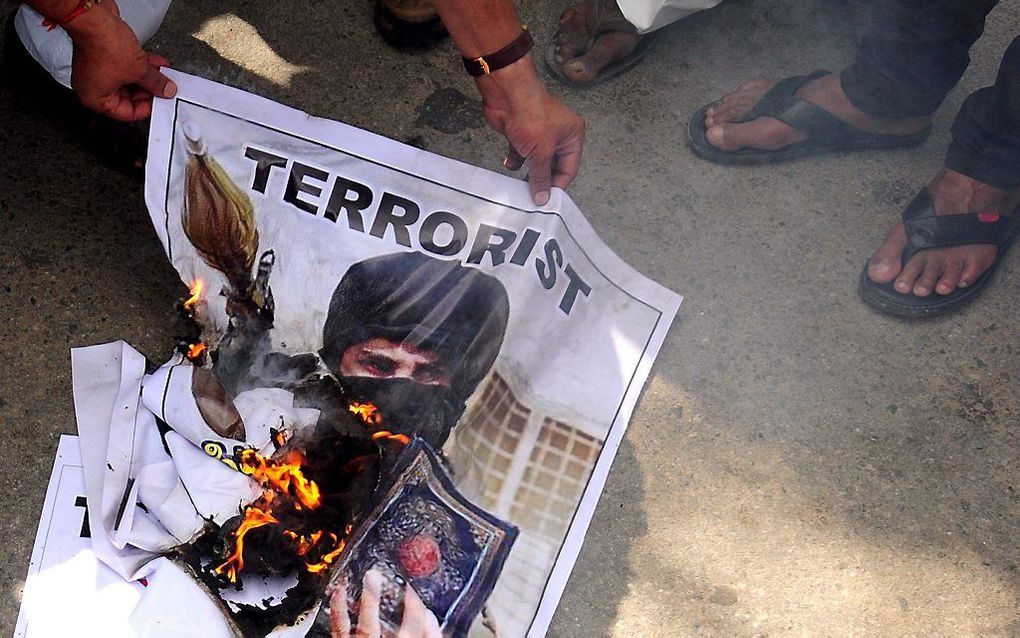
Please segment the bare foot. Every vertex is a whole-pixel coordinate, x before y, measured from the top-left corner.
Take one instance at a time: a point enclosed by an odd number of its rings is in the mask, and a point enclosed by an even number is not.
[[[626,29],[626,22],[616,5],[610,12],[598,16],[594,0],[582,0],[578,4],[565,10],[561,16],[559,29],[555,36],[554,61],[560,65],[563,73],[574,83],[585,84],[592,82],[603,68],[631,53],[643,37],[632,28]],[[592,37],[600,25],[599,21],[605,22],[611,20],[625,26],[620,30],[613,29]]]
[[[725,151],[735,151],[745,148],[768,150],[778,150],[808,138],[806,134],[772,117],[761,117],[748,122],[740,122],[777,82],[769,80],[757,80],[743,84],[736,90],[725,95],[708,109],[706,117],[706,140],[715,147]],[[890,120],[880,119],[858,110],[849,100],[843,91],[838,74],[829,74],[808,82],[797,91],[795,95],[827,111],[843,121],[861,130],[877,134],[908,135],[920,132],[931,121],[929,116]]]
[[[907,242],[904,224],[898,223],[870,259],[868,265],[868,277],[876,283],[887,283],[894,280],[893,288],[900,293],[924,297],[934,292],[940,295],[948,295],[957,289],[969,286],[994,263],[997,253],[996,245],[976,244],[921,250],[903,268],[900,256]],[[1009,192],[992,187],[945,167],[932,181],[928,187],[936,213],[940,215],[979,213],[1004,216],[1009,215],[1020,201],[1020,192]]]

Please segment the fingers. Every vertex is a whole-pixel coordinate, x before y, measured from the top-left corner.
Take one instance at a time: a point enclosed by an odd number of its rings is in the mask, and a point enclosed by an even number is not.
[[[171,67],[170,63],[168,59],[162,56],[155,54],[151,53],[147,53],[147,60],[150,65],[158,68],[165,67]]]
[[[361,602],[358,619],[358,635],[376,638],[381,634],[381,628],[379,612],[383,582],[383,577],[378,571],[371,569],[364,576],[362,587]]]
[[[177,87],[175,83],[159,71],[159,67],[151,64],[146,65],[144,75],[135,83],[139,86],[155,96],[163,98],[170,98],[176,95]]]
[[[509,145],[508,154],[501,164],[507,169],[513,171],[519,170],[523,165],[525,161],[525,157],[516,150],[512,144]]]
[[[139,99],[134,99],[130,92],[125,88],[112,95],[106,97],[94,104],[85,104],[88,106],[112,119],[127,122],[133,121],[147,117],[151,114],[151,96],[146,93]]]
[[[345,579],[340,581],[330,597],[329,608],[330,633],[332,638],[348,638],[351,631],[351,625],[347,607],[347,581]]]
[[[424,604],[413,588],[409,585],[405,588],[403,608],[403,615],[397,638],[439,638],[441,634],[438,622],[435,616]]]
[[[580,169],[582,154],[581,147],[576,150],[557,155],[554,163],[555,167],[553,172],[552,181],[552,186],[566,190],[576,177]]]
[[[529,159],[529,169],[528,182],[534,204],[542,206],[549,202],[552,177],[552,168],[553,158],[551,153],[535,152]]]

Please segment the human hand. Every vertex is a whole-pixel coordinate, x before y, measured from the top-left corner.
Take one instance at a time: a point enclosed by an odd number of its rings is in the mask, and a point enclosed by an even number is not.
[[[119,10],[114,0],[106,0],[64,26],[73,41],[73,51],[71,84],[83,105],[116,120],[129,121],[141,119],[150,116],[153,96],[169,98],[176,94],[177,86],[159,71],[160,67],[169,66],[167,59],[146,52],[142,49],[133,31],[119,16]]]
[[[379,613],[383,583],[383,576],[377,570],[370,570],[365,574],[362,584],[362,593],[357,625],[353,633],[347,609],[347,585],[345,580],[340,582],[330,597],[329,617],[332,638],[347,638],[353,636],[359,638],[380,638],[382,631]],[[407,584],[403,600],[404,609],[400,627],[395,638],[441,638],[442,634],[436,617],[424,604],[411,586]]]
[[[580,167],[585,130],[585,121],[551,95],[538,77],[530,55],[490,74],[476,78],[476,84],[483,100],[483,116],[492,128],[506,137],[509,143],[509,152],[503,164],[509,170],[518,170],[527,160],[530,191],[536,206],[548,203],[551,186],[565,188],[575,179]]]

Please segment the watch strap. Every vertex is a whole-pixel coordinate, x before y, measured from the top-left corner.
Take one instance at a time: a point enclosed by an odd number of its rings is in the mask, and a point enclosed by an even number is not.
[[[512,64],[526,55],[533,47],[534,41],[526,26],[522,26],[522,32],[514,41],[496,52],[475,58],[462,57],[463,63],[466,70],[471,77],[478,77],[489,74]]]

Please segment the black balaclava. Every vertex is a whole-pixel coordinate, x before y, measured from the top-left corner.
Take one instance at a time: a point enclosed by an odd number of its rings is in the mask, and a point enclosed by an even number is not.
[[[384,419],[383,429],[421,436],[439,448],[464,409],[466,401],[494,363],[501,347],[509,316],[509,300],[504,286],[492,276],[454,261],[438,260],[415,251],[374,257],[351,265],[333,293],[323,331],[323,348],[318,352],[325,364],[341,382],[347,401],[369,401],[377,405]],[[343,376],[340,371],[341,356],[350,346],[379,337],[433,352],[450,373],[450,386],[426,385],[407,379],[388,379]]]

